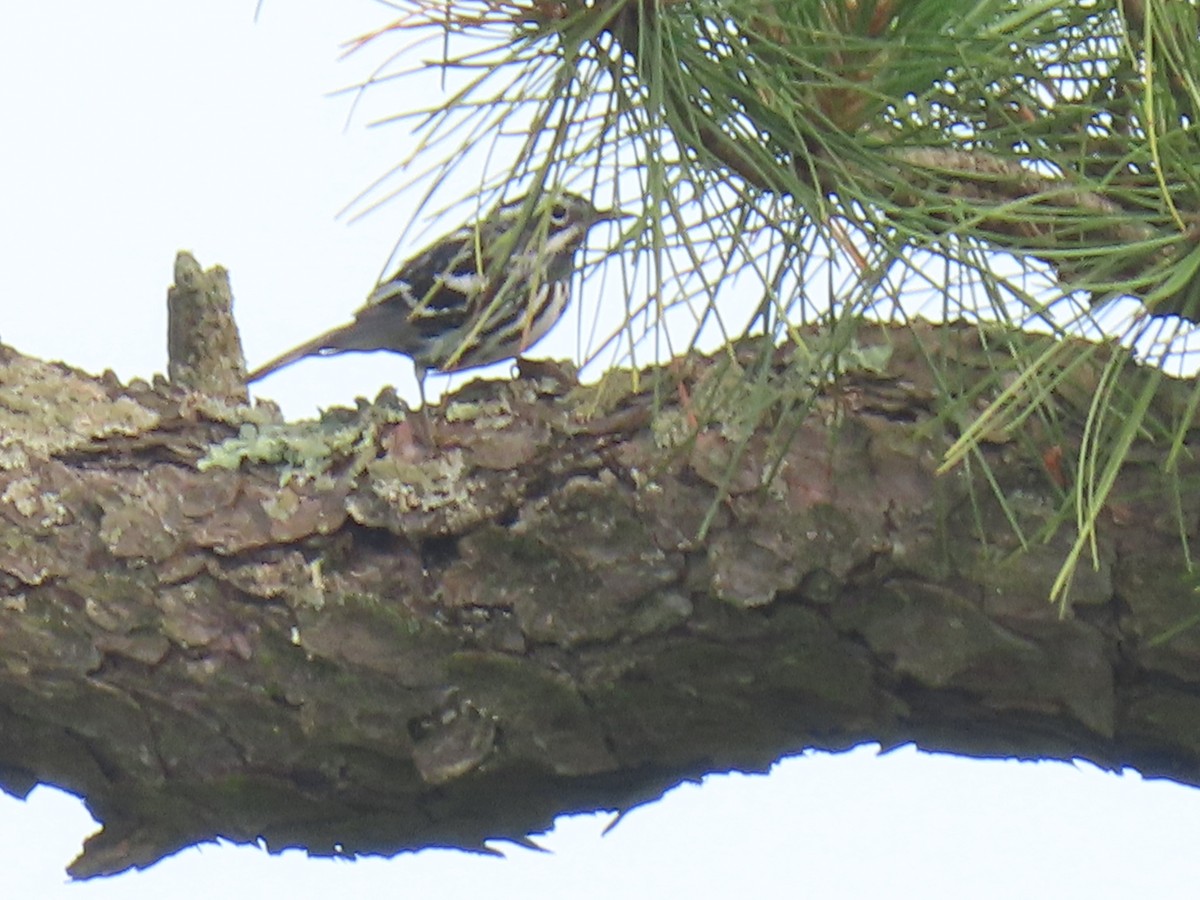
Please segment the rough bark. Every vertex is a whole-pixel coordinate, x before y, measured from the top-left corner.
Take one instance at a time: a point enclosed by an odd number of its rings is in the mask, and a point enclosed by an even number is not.
[[[753,431],[744,413],[757,399],[734,355],[687,360],[639,384],[615,374],[597,388],[575,388],[543,371],[506,383],[474,383],[426,415],[411,415],[390,394],[308,424],[285,425],[274,412],[162,384],[123,385],[0,350],[0,783],[18,796],[45,782],[79,794],[103,826],[70,870],[77,878],[120,871],[216,836],[321,854],[389,853],[435,845],[482,850],[488,838],[522,839],[572,810],[627,809],[708,771],[757,770],[801,749],[908,743],[969,755],[1074,758],[1200,784],[1200,633],[1193,629],[1153,641],[1195,614],[1179,529],[1193,539],[1200,500],[1185,490],[1176,509],[1156,451],[1129,462],[1100,529],[1098,568],[1080,567],[1065,617],[1046,597],[1074,536],[1068,522],[1048,530],[1063,504],[1062,473],[1038,455],[1076,450],[1031,432],[991,434],[971,466],[936,476],[944,449],[987,392],[952,414],[944,373],[953,368],[969,386],[1005,364],[974,328],[863,329],[858,344],[892,347],[886,372],[852,371],[817,390],[802,378]],[[1086,393],[1099,359],[1060,387],[1059,411],[1073,441],[1071,389]],[[1008,508],[977,474],[986,461]],[[1180,478],[1196,476],[1187,451]]]

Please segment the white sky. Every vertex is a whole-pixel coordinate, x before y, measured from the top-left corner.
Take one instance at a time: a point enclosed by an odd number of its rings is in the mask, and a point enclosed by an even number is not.
[[[177,248],[191,249],[203,264],[230,268],[247,356],[252,364],[350,317],[374,282],[407,220],[400,201],[350,226],[334,218],[364,187],[406,155],[409,146],[405,126],[364,127],[408,99],[425,106],[437,99],[392,88],[347,124],[348,100],[325,95],[364,76],[366,61],[336,62],[340,42],[389,22],[392,12],[371,0],[266,0],[260,23],[253,23],[254,0],[9,3],[0,6],[0,254],[4,273],[0,340],[25,353],[129,378],[165,369],[165,297]],[[768,777],[725,777],[682,788],[629,816],[605,838],[606,815],[564,821],[544,842],[553,855],[511,848],[505,861],[441,851],[346,863],[213,845],[181,854],[147,871],[69,887],[61,871],[94,825],[76,800],[42,788],[26,804],[0,795],[0,866],[3,898],[122,898],[398,896],[565,898],[778,896],[853,897],[874,894],[936,898],[1193,897],[1200,882],[1200,792],[1061,764],[975,762],[902,751],[880,758],[864,747],[851,754],[790,759]],[[395,384],[411,389],[411,366],[401,356],[357,354],[299,364],[268,381],[262,390],[299,416]],[[557,339],[544,355],[569,354],[575,333],[569,326]]]

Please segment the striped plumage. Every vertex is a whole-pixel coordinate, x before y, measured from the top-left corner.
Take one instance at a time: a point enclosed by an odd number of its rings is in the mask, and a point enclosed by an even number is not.
[[[352,322],[324,333],[254,370],[246,380],[253,382],[304,357],[356,351],[390,350],[412,357],[421,383],[427,370],[452,372],[486,365],[520,355],[545,335],[561,316],[568,300],[575,256],[592,225],[614,216],[597,210],[588,199],[572,194],[564,194],[529,205],[525,199],[501,206],[476,224],[447,235],[413,258],[375,288]]]

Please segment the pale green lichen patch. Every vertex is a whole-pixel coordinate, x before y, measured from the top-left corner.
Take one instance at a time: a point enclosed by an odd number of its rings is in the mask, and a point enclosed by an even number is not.
[[[687,392],[687,402],[666,409],[655,418],[651,430],[659,448],[674,447],[693,439],[699,430],[709,430],[735,444],[743,444],[756,432],[771,411],[782,404],[791,409],[813,403],[834,378],[842,374],[855,372],[873,374],[885,372],[893,350],[888,344],[861,345],[852,338],[847,341],[835,335],[820,335],[797,341],[790,350],[788,364],[765,375],[746,370],[735,358],[721,358],[701,371],[697,378],[684,382]]]
[[[807,371],[831,374],[854,372],[863,372],[875,374],[886,374],[889,369],[889,363],[893,354],[893,345],[886,343],[860,345],[856,337],[844,340],[834,332],[823,331],[814,339],[796,340],[789,365],[793,366],[802,360]]]
[[[367,465],[366,470],[370,477],[371,489],[376,496],[395,509],[429,511],[450,507],[456,507],[469,502],[471,481],[466,475],[466,462],[461,449],[448,449],[438,456],[425,459],[419,463],[409,462],[395,455],[375,460]]]
[[[85,445],[95,439],[116,435],[135,435],[152,429],[159,423],[159,415],[127,396],[112,396],[102,383],[63,367],[24,357],[14,356],[0,363],[0,470],[22,468],[27,465],[30,457],[47,458],[71,448]]]
[[[450,402],[446,408],[444,416],[446,423],[459,423],[468,422],[479,427],[502,428],[514,422],[514,413],[506,397],[499,395],[497,396],[478,400]]]
[[[283,422],[282,416],[277,406],[270,402],[261,401],[252,407],[239,398],[193,391],[186,396],[181,405],[181,411],[191,417],[238,426],[248,424],[262,427]]]
[[[55,552],[53,548],[45,545],[0,516],[0,572],[6,572],[27,586],[38,586],[50,578],[65,573],[70,568]]]
[[[18,477],[9,482],[0,493],[0,505],[9,504],[21,516],[25,519],[31,530],[44,533],[69,521],[71,517],[59,494],[47,488],[39,478],[31,477]]]
[[[30,587],[35,587],[52,577],[66,571],[65,567],[53,553],[32,541],[23,541],[21,536],[13,530],[5,529],[0,535],[0,569]]]
[[[359,479],[359,486],[346,500],[346,513],[356,522],[372,528],[383,528],[408,535],[454,533],[462,532],[496,514],[504,502],[503,490],[497,491],[494,483],[469,474],[469,466],[463,450],[446,448],[437,456],[427,457],[419,463],[406,460],[399,456],[387,456],[366,465],[367,478]]]
[[[674,405],[662,411],[652,422],[652,431],[657,447],[664,448],[679,446],[694,437],[698,428],[705,428],[711,423],[724,436],[737,440],[747,437],[753,424],[747,416],[753,407],[754,385],[748,382],[744,371],[734,359],[723,359],[717,363],[705,369],[687,385],[689,401],[686,405]]]
[[[228,439],[213,447],[196,465],[201,472],[216,468],[235,470],[244,462],[282,466],[280,484],[285,484],[295,478],[316,480],[327,473],[332,461],[342,458],[359,446],[366,436],[361,429],[334,429],[326,432],[310,423],[259,426],[248,424],[241,426],[237,437]]]
[[[281,466],[280,485],[296,479],[321,481],[336,463],[357,459],[362,466],[375,457],[383,430],[407,420],[408,410],[395,398],[394,393],[384,392],[372,405],[362,401],[357,409],[335,409],[325,412],[319,420],[280,424],[242,424],[237,435],[213,447],[196,465],[202,471],[214,468],[237,469],[244,462]]]

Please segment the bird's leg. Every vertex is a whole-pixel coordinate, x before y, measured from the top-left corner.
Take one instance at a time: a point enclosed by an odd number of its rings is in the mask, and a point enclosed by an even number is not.
[[[427,400],[424,389],[425,380],[428,374],[428,369],[414,361],[415,374],[417,382],[422,413],[425,414],[427,410]]]
[[[412,431],[410,435],[423,446],[431,446],[435,444],[433,433],[433,424],[430,417],[428,402],[425,391],[425,382],[429,372],[429,368],[414,361],[414,372],[417,381],[420,403],[419,410],[408,418]]]

